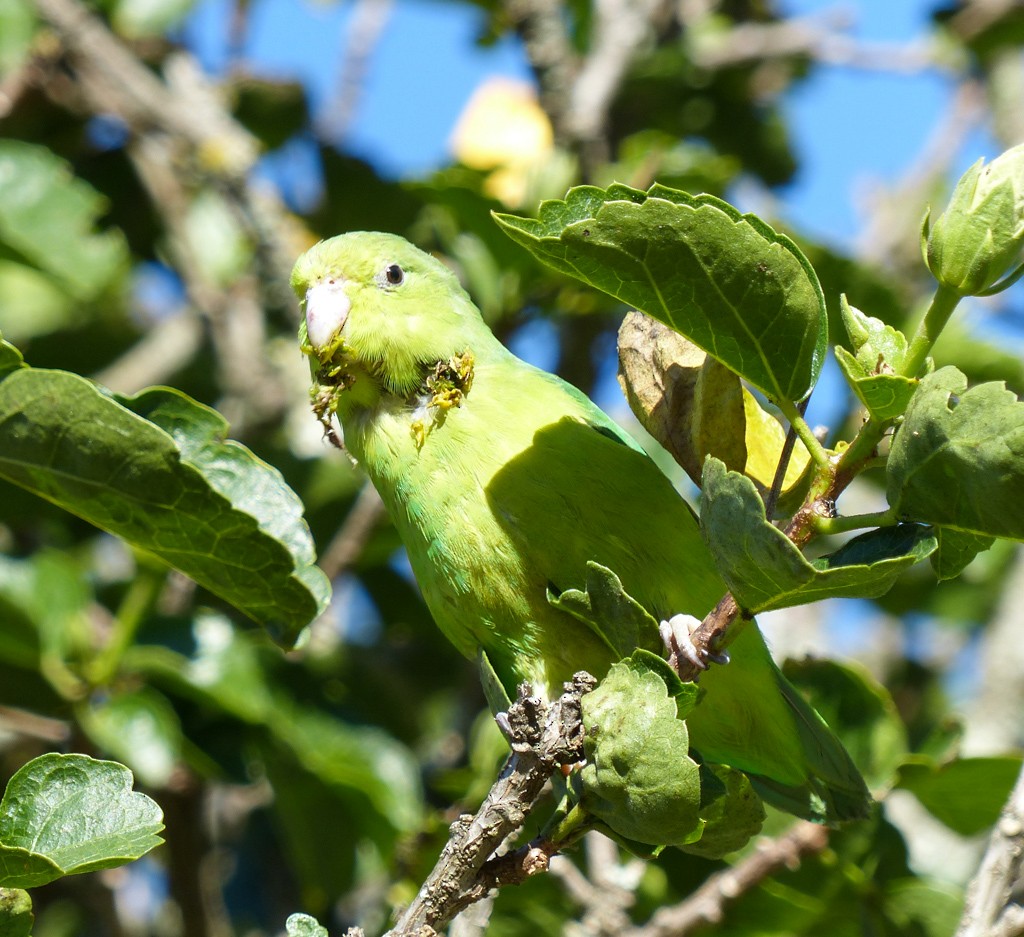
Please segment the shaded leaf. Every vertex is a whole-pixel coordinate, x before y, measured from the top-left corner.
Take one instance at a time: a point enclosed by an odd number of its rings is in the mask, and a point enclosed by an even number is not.
[[[680,846],[684,851],[710,859],[720,858],[745,846],[751,837],[760,833],[765,817],[764,805],[745,774],[727,766],[710,764],[700,766],[702,800],[700,814],[705,826],[698,841]]]
[[[959,759],[937,767],[923,758],[906,762],[900,768],[896,787],[911,791],[936,818],[959,834],[969,836],[982,832],[996,822],[1021,770],[1022,760],[1019,755]]]
[[[549,591],[548,600],[554,607],[571,615],[586,624],[612,651],[617,657],[626,657],[644,642],[642,636],[657,632],[658,624],[644,608],[624,591],[621,582],[614,572],[592,561],[587,561],[586,590],[566,590],[556,596]]]
[[[512,703],[501,681],[482,646],[478,652],[478,667],[481,678],[482,687],[490,709],[492,713],[507,712]]]
[[[967,389],[967,377],[955,367],[945,367],[923,378],[894,439],[887,465],[887,499],[902,517],[986,536],[1024,540],[1024,406],[1002,383],[986,383]]]
[[[935,538],[927,528],[911,525],[884,528],[856,537],[830,556],[808,561],[783,532],[766,521],[764,506],[752,482],[739,473],[729,472],[720,461],[709,458],[705,466],[700,525],[717,567],[740,606],[750,613],[808,603],[830,597],[874,597],[886,593],[900,573],[935,550]]]
[[[599,687],[582,698],[584,725],[587,731],[584,744],[587,761],[579,776],[582,806],[620,837],[651,845],[688,843],[699,838],[704,825],[700,818],[701,788],[698,765],[688,757],[688,731],[675,703],[659,674],[621,662],[613,665]]]
[[[122,237],[115,231],[95,232],[96,220],[106,209],[105,200],[85,182],[74,177],[68,164],[43,147],[13,140],[0,140],[0,243],[6,244],[27,263],[47,273],[73,297],[85,300],[94,298],[126,269],[127,251]]]
[[[19,889],[12,889],[0,888],[0,937],[28,937],[31,933],[34,919],[31,899],[26,891]]]
[[[656,185],[646,192],[614,184],[606,190],[584,185],[570,190],[564,201],[543,201],[537,220],[497,213],[496,221],[510,236],[551,267],[589,283],[674,328],[773,399],[795,401],[802,399],[815,383],[823,361],[828,336],[824,297],[812,268],[794,243],[752,215],[742,215],[729,204],[709,195],[695,196]]]
[[[962,891],[949,883],[932,881],[926,878],[909,876],[886,883],[882,898],[886,917],[894,925],[905,930],[900,932],[927,937],[947,937],[954,933],[963,911],[964,896]]]
[[[940,526],[933,529],[939,546],[929,559],[939,581],[955,578],[971,563],[978,554],[990,548],[996,540],[992,537]]]
[[[180,759],[182,740],[181,727],[174,709],[166,698],[154,690],[144,687],[138,690],[120,693],[79,711],[79,720],[89,737],[111,755],[126,763],[140,781],[152,787],[165,787]]]
[[[64,875],[115,867],[140,857],[162,842],[158,834],[163,828],[161,809],[150,798],[132,790],[132,774],[126,767],[113,762],[95,760],[83,755],[46,754],[26,764],[12,777],[0,805],[0,882],[6,887],[35,887]]]
[[[330,586],[314,562],[314,550],[300,502],[278,473],[236,442],[224,441],[227,425],[219,414],[172,390],[152,390],[119,404],[82,377],[65,372],[23,368],[0,383],[0,475],[160,557],[268,627],[286,644],[325,607]]]
[[[892,783],[894,773],[906,755],[908,744],[905,726],[887,689],[875,681],[864,667],[858,663],[807,658],[800,660],[787,660],[783,666],[783,673],[798,689],[838,736],[856,765],[872,788],[886,787]]]
[[[269,727],[281,744],[290,749],[302,767],[339,793],[352,792],[364,798],[393,829],[408,832],[418,829],[422,817],[423,801],[418,763],[408,749],[382,730],[370,727],[354,726],[315,710],[289,706],[280,701],[269,717]]]

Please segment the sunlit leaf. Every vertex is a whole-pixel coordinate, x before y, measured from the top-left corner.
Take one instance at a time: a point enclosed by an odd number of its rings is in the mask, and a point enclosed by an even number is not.
[[[763,504],[752,482],[744,476],[727,470],[719,460],[708,459],[705,468],[700,525],[720,572],[740,606],[750,613],[796,605],[831,597],[874,597],[884,594],[902,572],[931,553],[937,544],[929,528],[913,525],[884,528],[854,538],[833,554],[809,562],[783,532],[766,521]]]
[[[279,473],[237,443],[223,440],[228,426],[220,415],[173,390],[152,390],[119,404],[83,378],[65,372],[23,368],[0,383],[0,474],[166,561],[276,632],[276,636],[287,643],[325,607],[329,589],[326,579],[314,564],[314,550],[297,496],[285,485]]]
[[[1002,383],[985,383],[968,389],[967,377],[956,368],[945,367],[923,378],[896,435],[887,464],[887,499],[902,517],[986,536],[1024,540],[1024,406]]]
[[[47,754],[28,763],[13,776],[0,803],[0,885],[9,888],[35,887],[64,875],[115,867],[136,859],[162,842],[158,835],[163,828],[161,809],[149,798],[132,790],[132,773],[122,765],[78,755]]]
[[[125,243],[117,231],[95,232],[96,219],[105,211],[105,200],[86,183],[74,177],[68,165],[44,147],[13,140],[0,140],[0,240],[28,264],[46,272],[72,296],[81,299],[94,298],[125,270],[127,259]]]
[[[497,223],[513,238],[550,266],[593,285],[674,328],[774,400],[801,400],[815,383],[823,361],[827,338],[827,320],[823,294],[813,270],[795,244],[753,215],[742,215],[729,204],[709,195],[695,196],[656,185],[646,192],[614,184],[606,190],[587,185],[571,189],[564,201],[543,202],[538,220],[496,214]]]

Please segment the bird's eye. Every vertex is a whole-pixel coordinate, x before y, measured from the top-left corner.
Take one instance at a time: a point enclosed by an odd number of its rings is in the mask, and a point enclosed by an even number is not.
[[[392,264],[385,268],[384,275],[387,283],[393,286],[400,285],[404,280],[405,275],[401,266],[397,264]]]

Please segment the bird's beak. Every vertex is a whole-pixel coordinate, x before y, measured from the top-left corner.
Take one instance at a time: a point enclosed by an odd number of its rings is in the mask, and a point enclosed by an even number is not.
[[[321,351],[341,332],[348,318],[351,302],[344,288],[346,281],[338,276],[315,283],[305,293],[305,314],[308,340],[316,351]]]

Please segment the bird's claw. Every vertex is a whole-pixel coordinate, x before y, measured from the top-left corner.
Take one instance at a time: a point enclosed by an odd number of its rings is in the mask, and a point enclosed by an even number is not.
[[[495,714],[494,719],[499,729],[508,741],[512,741],[512,729],[507,712],[502,711]]]
[[[698,649],[692,639],[692,634],[701,624],[700,620],[693,616],[680,613],[660,622],[659,632],[669,656],[670,663],[684,659],[700,671],[706,670],[709,662],[722,665],[728,663],[730,659],[727,652],[713,652],[704,648]]]

